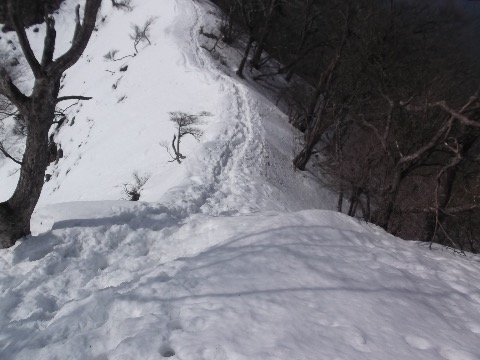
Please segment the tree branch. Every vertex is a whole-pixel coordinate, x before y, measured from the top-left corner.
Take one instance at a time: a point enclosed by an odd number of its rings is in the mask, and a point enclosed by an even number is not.
[[[46,23],[46,33],[44,41],[44,47],[41,64],[42,68],[48,65],[52,62],[55,48],[56,34],[55,25],[55,21],[53,17],[49,16],[45,17]]]
[[[479,122],[472,120],[465,116],[461,114],[462,110],[458,112],[448,106],[445,101],[441,101],[434,104],[433,105],[433,106],[437,106],[439,107],[451,115],[451,116],[465,125],[469,126],[480,127],[480,122]],[[472,102],[470,102],[463,108],[468,107],[468,105]],[[474,97],[471,101],[475,100],[475,98]]]
[[[436,145],[440,138],[449,132],[454,118],[450,118],[437,132],[430,140],[428,143],[410,155],[404,156],[399,160],[398,165],[404,164],[412,161],[418,158],[430,150]]]
[[[18,108],[22,108],[28,99],[28,97],[23,94],[16,86],[12,81],[5,68],[0,67],[0,95],[4,96],[13,104]]]
[[[87,45],[95,26],[97,13],[101,4],[101,0],[86,0],[84,15],[83,24],[80,24],[79,11],[77,7],[77,25],[74,34],[72,45],[68,51],[51,63],[47,71],[52,74],[59,75],[76,63],[82,54]]]
[[[92,99],[92,97],[80,96],[64,96],[62,97],[58,97],[56,101],[56,103],[63,102],[61,101],[74,100],[88,100]]]
[[[21,164],[23,163],[17,160],[6,151],[4,147],[3,143],[0,142],[0,152],[7,158],[8,158],[19,165],[23,165]]]
[[[428,214],[437,212],[437,210],[447,215],[457,215],[462,213],[471,211],[480,210],[480,204],[466,204],[462,205],[440,209],[442,208],[436,209],[438,208],[434,206],[428,207],[423,207],[419,208],[413,207],[400,209],[401,212],[406,213],[423,213]]]
[[[8,0],[8,9],[10,20],[13,25],[14,29],[16,33],[21,47],[25,57],[36,79],[42,77],[43,73],[42,69],[40,64],[36,58],[31,47],[27,36],[20,12],[20,1],[16,0]]]

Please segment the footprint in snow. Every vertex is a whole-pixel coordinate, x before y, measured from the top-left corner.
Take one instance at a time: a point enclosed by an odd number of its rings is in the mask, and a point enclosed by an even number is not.
[[[405,342],[410,346],[415,349],[424,350],[431,348],[431,345],[429,341],[421,337],[414,335],[408,335],[404,337]]]
[[[480,324],[476,323],[466,323],[466,327],[473,333],[480,335]]]
[[[345,328],[344,335],[345,341],[352,347],[358,351],[363,352],[369,352],[371,351],[367,343],[366,337],[365,336],[361,330],[354,328]]]
[[[161,356],[166,358],[175,356],[175,352],[172,347],[168,343],[164,343],[160,348],[159,353],[160,351]]]
[[[447,360],[478,360],[477,356],[467,351],[455,349],[453,348],[444,348],[440,349],[439,353],[441,357]]]

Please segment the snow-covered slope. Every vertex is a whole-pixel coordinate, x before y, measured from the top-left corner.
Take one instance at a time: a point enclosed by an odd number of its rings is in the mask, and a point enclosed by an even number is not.
[[[131,13],[112,10],[110,2],[104,1],[99,27],[80,62],[65,77],[61,95],[88,95],[95,99],[68,108],[70,121],[54,134],[66,156],[47,170],[53,177],[46,185],[31,225],[35,235],[0,253],[0,359],[157,359],[165,357],[184,360],[257,359],[480,359],[480,279],[480,258],[472,255],[459,256],[438,247],[431,252],[421,244],[401,241],[369,225],[328,210],[334,202],[332,196],[308,176],[292,170],[291,161],[295,136],[281,111],[249,81],[241,81],[232,74],[241,50],[223,48],[219,62],[200,46],[210,40],[199,35],[200,26],[212,32],[218,19],[211,4],[189,0],[137,0]],[[169,156],[158,142],[171,141],[174,131],[168,111],[210,112],[201,141],[184,140],[182,151],[188,157],[181,165],[168,162]],[[138,55],[116,62],[104,62],[103,55],[113,49],[119,50],[117,58],[134,52],[129,36],[131,23],[141,25],[152,16],[156,18],[149,35],[153,45],[142,44]],[[132,171],[150,175],[138,202],[120,201],[122,184],[131,181]],[[68,0],[56,22],[65,48],[71,35],[75,0]],[[15,186],[14,164],[0,163],[1,197],[7,199]],[[41,32],[29,33],[34,44],[41,48]]]
[[[158,201],[171,187],[180,186],[185,199],[185,186],[190,189],[188,203],[194,203],[198,206],[208,202],[219,212],[229,211],[228,205],[218,205],[224,195],[234,202],[235,190],[242,199],[233,210],[242,212],[291,205],[296,209],[325,206],[322,196],[311,196],[311,192],[318,192],[318,186],[311,182],[305,187],[293,187],[304,176],[294,173],[290,165],[293,137],[291,130],[286,125],[286,117],[270,102],[243,83],[223,73],[198,43],[202,8],[191,1],[172,1],[144,0],[135,2],[133,12],[113,11],[109,1],[104,1],[98,26],[81,60],[68,71],[64,80],[61,95],[82,95],[94,97],[91,101],[59,103],[66,109],[70,120],[55,132],[55,141],[61,145],[65,157],[56,165],[52,163],[47,171],[53,178],[45,184],[39,206],[66,201],[91,200],[117,200],[122,198],[122,184],[132,182],[132,172],[150,176],[140,199],[146,201]],[[204,135],[200,144],[187,135],[182,141],[182,153],[188,157],[182,166],[167,161],[171,159],[160,143],[170,143],[175,131],[169,115],[173,110],[196,114],[208,110],[213,116],[205,118]],[[60,55],[69,44],[73,29],[75,1],[68,1],[62,8],[61,17],[56,21],[59,35],[57,51]],[[133,57],[132,25],[143,25],[150,17],[155,19],[150,31],[151,47],[146,42],[139,45],[139,53]],[[6,176],[17,165],[5,159],[6,166],[0,167],[0,176],[7,181],[0,191],[0,199],[8,199],[15,186],[17,176]],[[44,35],[40,32],[30,32],[32,42],[41,50]],[[129,56],[121,61],[105,61],[104,55],[112,50],[118,50],[117,58]],[[268,141],[265,128],[273,129],[276,142]],[[290,182],[288,188],[279,183],[278,177]],[[233,53],[229,64],[233,66],[238,62]],[[269,183],[265,181],[265,177],[275,178]]]

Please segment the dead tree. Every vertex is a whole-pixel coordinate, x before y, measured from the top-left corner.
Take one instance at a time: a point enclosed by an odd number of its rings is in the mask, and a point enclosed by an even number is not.
[[[20,175],[16,189],[10,199],[0,204],[0,247],[10,247],[20,238],[30,234],[30,218],[37,203],[43,186],[46,169],[49,163],[48,152],[49,131],[54,120],[56,104],[67,99],[87,99],[79,96],[59,97],[61,75],[78,61],[88,43],[95,26],[97,13],[102,0],[86,0],[82,22],[80,18],[80,5],[76,9],[76,24],[71,47],[60,57],[54,59],[56,37],[55,22],[52,16],[46,16],[46,31],[42,56],[40,60],[37,59],[30,45],[21,16],[19,2],[14,0],[8,0],[8,7],[10,20],[16,33],[24,56],[35,78],[33,88],[29,96],[22,93],[12,80],[4,67],[0,68],[0,95],[4,96],[17,108],[19,113],[25,120],[27,128],[27,133],[25,151],[21,162]]]

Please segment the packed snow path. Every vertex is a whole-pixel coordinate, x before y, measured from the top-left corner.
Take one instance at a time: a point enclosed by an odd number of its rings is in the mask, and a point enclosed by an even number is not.
[[[107,1],[102,11],[107,20],[89,46],[83,60],[67,77],[65,89],[79,89],[95,96],[97,102],[74,107],[75,124],[57,133],[65,147],[66,159],[50,169],[55,172],[31,225],[39,235],[0,253],[0,359],[156,359],[205,360],[430,359],[465,360],[480,359],[480,258],[472,255],[459,256],[439,247],[430,252],[421,244],[401,241],[371,226],[332,211],[301,210],[321,206],[329,196],[315,197],[312,185],[301,173],[294,173],[290,167],[292,134],[282,113],[264,97],[226,71],[201,48],[200,27],[216,23],[213,6],[186,0],[149,0],[141,0],[131,13],[112,12]],[[185,142],[187,160],[180,166],[166,162],[166,155],[159,155],[158,136],[171,137],[167,111],[213,112],[201,143]],[[100,61],[108,43],[118,41],[127,22],[139,23],[151,15],[159,16],[152,31],[153,44],[125,63],[130,69],[118,78],[115,71],[116,91],[112,97],[110,65]],[[60,200],[118,199],[118,185],[134,166],[144,166],[152,175],[141,196],[151,202],[95,201],[54,204]],[[238,60],[233,50],[225,61],[233,69]],[[119,103],[117,97],[129,89],[134,89]],[[100,80],[93,86],[84,81],[90,77]],[[126,53],[131,44],[118,44],[121,51]]]

